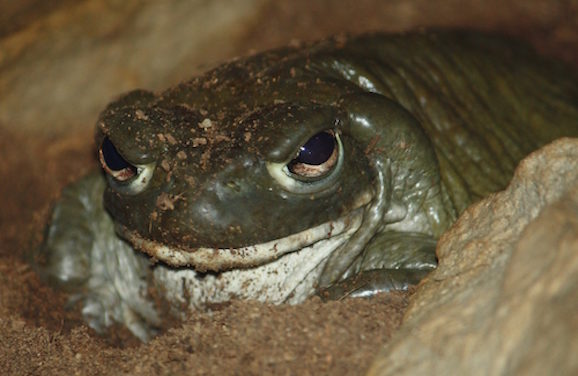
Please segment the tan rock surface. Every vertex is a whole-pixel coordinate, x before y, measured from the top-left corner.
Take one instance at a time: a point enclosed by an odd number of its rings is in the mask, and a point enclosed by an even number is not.
[[[370,375],[432,374],[495,375],[506,374],[535,375],[558,374],[578,375],[578,138],[557,141],[534,153],[521,163],[509,187],[503,192],[496,194],[469,208],[443,237],[438,246],[439,267],[423,282],[406,314],[405,322],[374,364]]]
[[[578,5],[568,1],[552,1],[547,4],[540,0],[469,0],[465,8],[462,0],[398,0],[385,2],[378,0],[243,0],[172,0],[158,1],[136,0],[0,0],[0,127],[15,132],[65,136],[72,130],[91,129],[100,111],[115,97],[123,92],[137,88],[161,90],[234,56],[286,44],[295,39],[311,40],[342,32],[358,33],[370,30],[396,31],[425,27],[462,27],[498,31],[526,39],[542,50],[576,63],[575,46]]]
[[[139,0],[82,0],[61,8],[31,24],[27,28],[14,33],[0,41],[0,124],[21,131],[60,134],[73,127],[92,127],[98,113],[115,97],[121,93],[138,87],[154,90],[160,90],[202,71],[201,63],[211,65],[233,54],[240,30],[256,16],[262,0],[178,1],[150,2]]]

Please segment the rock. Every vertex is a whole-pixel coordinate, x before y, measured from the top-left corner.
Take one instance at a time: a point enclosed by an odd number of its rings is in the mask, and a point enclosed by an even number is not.
[[[438,247],[439,266],[420,286],[407,312],[403,325],[372,366],[369,375],[461,374],[472,375],[513,375],[578,374],[578,139],[561,139],[532,154],[521,162],[508,188],[470,207],[440,240]]]
[[[37,18],[16,31],[0,39],[0,124],[8,129],[39,134],[67,134],[72,129],[85,129],[93,126],[99,112],[115,97],[125,91],[140,88],[159,90],[206,70],[201,64],[213,64],[239,53],[236,44],[245,24],[253,21],[264,0],[237,1],[233,0],[208,1],[200,0],[187,1],[171,0],[162,2],[139,0],[81,0],[62,4],[47,15],[38,14]],[[15,4],[6,9],[18,8]]]

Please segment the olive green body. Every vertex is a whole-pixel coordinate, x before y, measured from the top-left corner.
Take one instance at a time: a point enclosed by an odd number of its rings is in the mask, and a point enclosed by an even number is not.
[[[496,37],[466,32],[433,32],[334,39],[296,48],[284,48],[233,61],[159,94],[142,91],[132,92],[106,107],[97,124],[97,145],[110,141],[124,160],[137,170],[137,177],[123,182],[108,174],[106,189],[92,177],[69,191],[73,195],[98,196],[104,191],[103,221],[112,221],[118,234],[138,249],[161,261],[161,266],[148,267],[144,255],[131,256],[135,250],[122,251],[138,266],[138,282],[147,286],[150,277],[170,293],[175,280],[185,279],[178,293],[167,298],[175,306],[176,296],[199,291],[199,301],[208,302],[219,292],[206,292],[197,280],[208,272],[231,285],[244,278],[261,283],[251,294],[231,288],[227,295],[274,301],[300,301],[320,287],[343,294],[339,281],[355,279],[354,290],[374,291],[407,286],[435,266],[435,241],[470,203],[506,186],[518,162],[531,151],[561,136],[578,136],[578,77],[562,65],[538,57],[528,47]],[[45,247],[48,274],[60,281],[83,281],[83,275],[95,273],[90,266],[99,255],[72,256],[66,241],[70,228],[63,209],[56,213]],[[326,177],[302,180],[286,170],[303,144],[321,131],[336,135],[339,161]],[[272,267],[282,283],[299,270],[308,271],[278,296],[265,293],[271,272]],[[159,321],[138,313],[148,325]],[[139,329],[130,329],[142,338],[148,337]],[[307,279],[307,289],[299,284]],[[103,203],[94,203],[97,211]]]

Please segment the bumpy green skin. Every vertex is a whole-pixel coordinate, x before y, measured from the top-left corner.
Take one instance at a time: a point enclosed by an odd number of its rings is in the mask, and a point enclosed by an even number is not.
[[[389,269],[388,284],[393,287],[399,269],[424,270],[436,265],[433,253],[435,241],[470,203],[506,186],[517,163],[529,152],[560,136],[578,136],[578,78],[562,66],[539,58],[527,47],[495,37],[465,32],[433,32],[395,35],[377,35],[348,39],[340,38],[298,48],[284,48],[231,62],[157,95],[144,91],[134,91],[108,106],[97,123],[97,145],[107,136],[126,160],[134,164],[155,164],[155,171],[145,191],[138,194],[125,194],[110,178],[103,200],[120,234],[130,233],[192,253],[197,247],[234,248],[280,239],[349,214],[357,204],[362,193],[371,195],[371,200],[365,207],[361,229],[330,256],[318,283],[327,288],[344,278]],[[332,130],[340,134],[345,155],[340,177],[305,194],[284,189],[267,171],[267,163],[287,163],[310,137],[323,130]],[[212,127],[203,128],[207,118]]]

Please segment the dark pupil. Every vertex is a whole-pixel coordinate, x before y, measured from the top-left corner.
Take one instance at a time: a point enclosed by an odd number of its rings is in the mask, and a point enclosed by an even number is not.
[[[326,132],[321,132],[309,139],[300,149],[299,155],[294,161],[298,163],[303,163],[311,165],[320,165],[327,161],[331,156],[335,147],[335,140],[333,134]]]
[[[119,154],[114,145],[108,138],[104,138],[101,147],[101,151],[105,162],[109,169],[115,171],[119,171],[128,168],[133,167]]]

